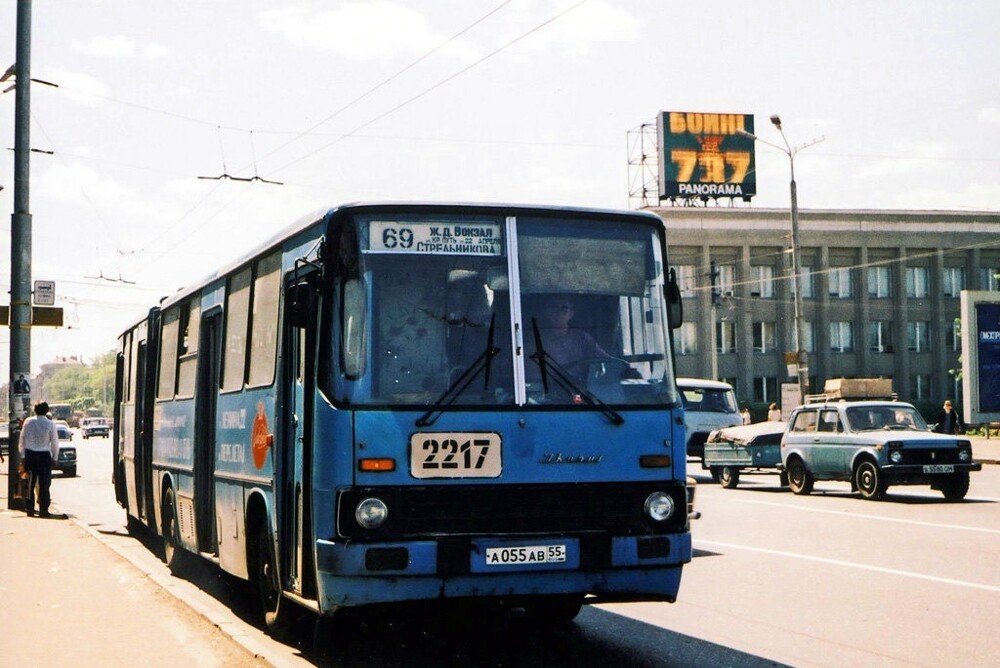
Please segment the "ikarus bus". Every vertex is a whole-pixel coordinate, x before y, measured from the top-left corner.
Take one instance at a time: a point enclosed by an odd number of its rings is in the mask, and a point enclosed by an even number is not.
[[[132,529],[162,535],[167,562],[174,568],[192,552],[214,561],[227,572],[255,583],[265,621],[271,630],[286,624],[296,605],[327,616],[342,608],[397,602],[456,599],[498,603],[550,621],[573,619],[585,602],[674,600],[691,547],[686,499],[684,423],[673,371],[671,328],[680,325],[680,298],[668,264],[661,219],[647,213],[496,205],[354,204],[309,216],[237,262],[163,301],[120,336],[115,411],[115,490]]]

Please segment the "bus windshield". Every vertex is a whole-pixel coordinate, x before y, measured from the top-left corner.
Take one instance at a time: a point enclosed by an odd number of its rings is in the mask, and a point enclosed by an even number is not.
[[[597,405],[662,405],[674,402],[663,288],[664,266],[659,228],[612,220],[536,216],[516,219],[482,215],[408,215],[387,218],[370,215],[356,217],[361,276],[365,287],[368,358],[363,377],[341,382],[352,403],[406,406],[431,406],[443,402],[456,405],[558,405],[584,408]]]

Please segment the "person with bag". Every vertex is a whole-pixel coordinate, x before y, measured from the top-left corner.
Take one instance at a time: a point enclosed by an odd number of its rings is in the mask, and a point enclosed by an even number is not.
[[[953,409],[951,400],[946,400],[943,405],[942,409],[939,413],[936,425],[934,431],[945,434],[964,434],[965,430],[965,426],[957,411]]]
[[[55,423],[46,416],[50,408],[46,402],[40,402],[34,406],[35,415],[26,419],[22,426],[19,442],[19,451],[24,468],[30,475],[27,495],[25,499],[26,512],[30,517],[35,515],[34,502],[36,484],[38,489],[39,516],[45,518],[49,517],[50,491],[53,462],[57,460],[59,449],[58,433]]]

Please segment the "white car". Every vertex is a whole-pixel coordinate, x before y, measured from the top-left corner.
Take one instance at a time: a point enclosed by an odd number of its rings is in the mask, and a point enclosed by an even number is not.
[[[686,438],[686,454],[703,460],[705,442],[711,432],[723,428],[743,424],[738,409],[733,388],[729,383],[704,379],[682,378],[676,380],[684,411]]]

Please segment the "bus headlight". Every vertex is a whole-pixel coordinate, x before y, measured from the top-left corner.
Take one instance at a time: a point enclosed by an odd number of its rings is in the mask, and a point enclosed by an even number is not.
[[[645,501],[644,505],[644,509],[648,517],[654,521],[658,522],[662,522],[670,518],[674,512],[674,502],[670,495],[661,491],[657,491],[650,494]]]
[[[892,463],[898,464],[902,462],[903,456],[902,450],[891,450],[889,457]]]
[[[388,517],[388,510],[386,505],[380,498],[370,497],[362,500],[358,505],[355,512],[355,516],[356,520],[360,526],[366,529],[374,529],[382,525]]]

